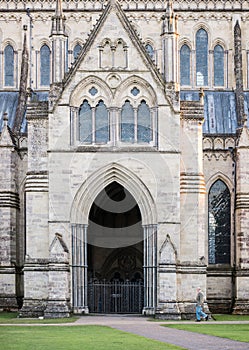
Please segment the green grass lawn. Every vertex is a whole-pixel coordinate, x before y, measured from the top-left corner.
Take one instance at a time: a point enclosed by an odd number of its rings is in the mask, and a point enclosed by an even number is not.
[[[249,315],[240,315],[224,314],[213,314],[212,316],[215,321],[249,321]]]
[[[17,318],[18,314],[17,312],[0,312],[0,324],[28,324],[32,323],[36,324],[53,324],[68,323],[72,323],[76,321],[79,317],[77,316],[73,316],[69,318],[48,319],[28,318]]]
[[[163,326],[177,329],[200,333],[205,334],[221,337],[244,342],[249,342],[249,324],[224,324],[208,323],[204,323],[190,324],[163,324]]]
[[[64,325],[62,326],[0,326],[0,339],[1,349],[8,350],[82,350],[135,350],[139,349],[162,350],[178,350],[183,348],[149,339],[103,326],[68,326]]]

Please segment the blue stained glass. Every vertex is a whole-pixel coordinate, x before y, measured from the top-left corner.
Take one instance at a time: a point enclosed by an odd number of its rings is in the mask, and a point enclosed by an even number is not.
[[[95,139],[96,143],[107,143],[109,140],[109,130],[108,113],[107,109],[103,101],[99,101],[99,102],[96,108],[95,119]]]
[[[185,44],[181,47],[180,54],[180,79],[181,85],[190,85],[190,48],[188,47],[189,46]]]
[[[96,95],[98,91],[95,87],[91,87],[91,89],[89,89],[89,93],[93,96],[95,96]]]
[[[231,223],[231,206],[230,193],[228,188],[224,182],[218,179],[212,186],[209,192],[208,202],[209,208],[208,213],[209,211],[209,229],[208,240],[209,260],[209,264],[230,264],[230,249]]]
[[[214,49],[214,85],[217,86],[223,86],[224,84],[224,50],[221,45],[216,45]]]
[[[126,101],[122,108],[121,115],[121,141],[126,142],[134,142],[134,133],[135,129],[134,128],[134,111],[129,101]]]
[[[134,87],[131,91],[131,92],[133,96],[137,96],[140,92],[140,90],[138,88]]]
[[[11,45],[7,45],[4,51],[4,80],[5,86],[14,86],[14,50],[12,46]]]
[[[73,50],[73,54],[74,60],[76,60],[80,52],[82,47],[80,46],[82,45],[79,44],[75,45],[75,46]]]
[[[142,101],[138,108],[137,125],[137,138],[138,142],[144,142],[149,143],[152,139],[152,132],[151,123],[150,110],[148,106],[145,101]]]
[[[199,86],[204,86],[208,85],[208,36],[207,32],[203,29],[199,29],[196,34],[196,85]]]
[[[79,137],[81,142],[92,142],[92,111],[90,106],[87,100],[84,100],[82,105],[80,106],[79,113]]]
[[[40,77],[41,85],[44,86],[49,86],[50,84],[50,50],[48,46],[47,45],[43,45],[41,48],[40,53]]]
[[[154,50],[152,46],[150,44],[146,44],[145,48],[147,52],[151,58],[152,59],[154,59]]]

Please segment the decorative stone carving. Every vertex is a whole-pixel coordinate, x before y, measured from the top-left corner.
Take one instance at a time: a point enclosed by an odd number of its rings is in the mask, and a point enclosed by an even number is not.
[[[69,251],[63,239],[61,234],[57,233],[56,233],[54,238],[50,246],[50,250],[49,248],[50,254],[50,258],[58,260],[64,260],[62,261],[68,260],[68,255]]]
[[[176,264],[177,252],[171,240],[169,235],[168,234],[160,250],[159,255],[160,253],[160,258],[159,263],[162,264]]]

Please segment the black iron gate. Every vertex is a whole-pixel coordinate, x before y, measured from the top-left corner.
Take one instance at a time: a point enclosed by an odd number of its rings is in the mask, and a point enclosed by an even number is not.
[[[143,282],[104,282],[92,282],[88,283],[88,300],[89,312],[94,313],[141,313],[144,305],[144,286]]]

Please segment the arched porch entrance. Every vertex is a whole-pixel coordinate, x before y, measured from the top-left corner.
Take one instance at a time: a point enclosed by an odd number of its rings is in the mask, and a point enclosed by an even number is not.
[[[97,193],[96,185],[100,184],[99,177],[103,173],[99,172],[94,187],[94,179],[89,179],[83,186],[75,198],[72,214],[72,218],[75,222],[80,221],[84,223],[72,223],[72,302],[74,312],[79,313],[85,312],[124,313],[135,313],[154,314],[156,305],[156,231],[154,203],[148,191],[139,178],[132,174],[132,179],[128,170],[119,165],[114,165],[110,168],[105,169],[102,183]],[[141,193],[141,189],[147,190]]]
[[[132,195],[121,185],[115,181],[104,188],[95,199],[90,211],[89,218],[87,255],[88,269],[88,302],[89,312],[108,313],[141,313],[144,305],[144,292],[143,287],[144,283],[143,264],[143,233],[141,219],[141,214],[138,206]]]

